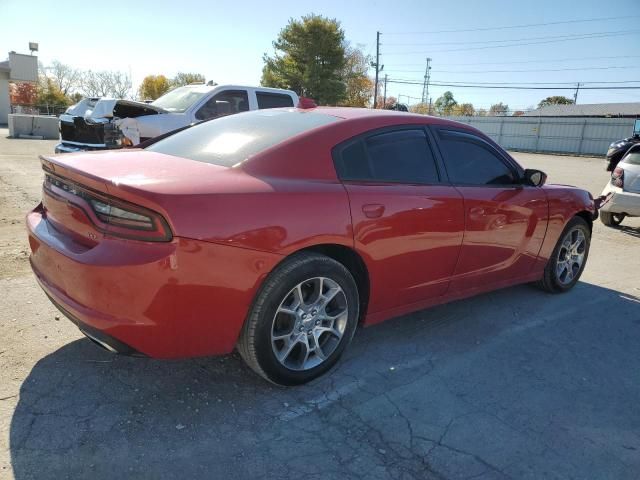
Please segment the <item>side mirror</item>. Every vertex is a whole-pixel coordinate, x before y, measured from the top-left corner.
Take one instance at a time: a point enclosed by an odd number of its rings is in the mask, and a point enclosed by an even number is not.
[[[528,185],[539,187],[543,186],[546,182],[547,176],[544,172],[534,169],[526,169],[524,173],[524,183]]]

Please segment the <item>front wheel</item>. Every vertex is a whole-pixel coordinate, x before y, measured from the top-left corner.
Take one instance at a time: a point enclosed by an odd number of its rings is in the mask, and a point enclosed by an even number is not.
[[[555,248],[545,267],[543,277],[537,284],[540,288],[551,293],[560,293],[568,291],[576,284],[585,268],[590,246],[591,232],[586,221],[576,215],[567,225],[560,236]]]
[[[350,272],[340,263],[323,255],[305,252],[293,256],[282,263],[265,281],[256,297],[238,342],[238,349],[245,362],[257,373],[271,382],[282,385],[293,385],[305,383],[323,374],[335,364],[351,340],[356,328],[359,314],[359,299],[357,286]]]
[[[607,226],[619,226],[625,218],[625,214],[619,213],[604,212],[600,211],[600,218],[603,224]]]

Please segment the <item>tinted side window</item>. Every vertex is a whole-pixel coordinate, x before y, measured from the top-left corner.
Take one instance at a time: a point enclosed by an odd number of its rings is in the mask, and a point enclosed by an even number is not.
[[[256,95],[259,109],[263,109],[285,107],[293,107],[293,99],[288,95],[263,92],[256,92]]]
[[[366,151],[363,140],[359,140],[343,148],[340,158],[339,175],[341,179],[349,180],[367,180],[372,178]]]
[[[421,129],[401,130],[375,135],[348,145],[342,150],[336,164],[340,178],[344,180],[363,180],[387,182],[414,183],[438,183],[439,179],[436,164],[426,138],[425,132]]]
[[[516,180],[515,176],[502,159],[487,146],[483,145],[480,140],[476,141],[465,136],[447,133],[440,135],[440,143],[448,175],[452,183],[467,185],[497,185],[514,184]]]
[[[197,111],[195,115],[197,119],[202,120],[233,114],[249,110],[248,95],[246,91],[240,90],[236,91],[224,91],[214,96],[209,100]]]

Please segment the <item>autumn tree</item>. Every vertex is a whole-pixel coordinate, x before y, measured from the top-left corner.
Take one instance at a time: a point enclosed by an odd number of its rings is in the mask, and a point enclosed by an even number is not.
[[[388,110],[394,110],[396,107],[398,102],[396,97],[390,96],[386,97],[386,100],[383,96],[379,96],[377,108],[380,108]]]
[[[173,88],[186,85],[197,83],[205,83],[205,75],[198,73],[187,73],[179,72],[172,78],[170,83]]]
[[[312,14],[303,17],[299,20],[291,19],[286,27],[282,29],[273,44],[275,52],[273,56],[263,55],[264,64],[261,82],[262,86],[291,89],[304,96],[312,98],[319,105],[336,105],[346,98],[346,88],[343,76],[346,62],[344,32],[337,20]]]
[[[363,53],[360,49],[347,46],[345,48],[345,63],[342,76],[346,88],[344,100],[340,104],[344,106],[357,107],[368,107],[373,93],[374,87],[374,83],[367,75],[371,58]]]
[[[540,101],[537,108],[540,108],[552,105],[566,105],[575,103],[573,99],[568,98],[564,96],[550,96]]]
[[[458,116],[473,116],[475,113],[475,109],[472,103],[463,103],[462,104],[458,104],[452,108],[452,114]]]
[[[422,114],[424,115],[428,115],[430,114],[429,109],[429,104],[427,103],[418,103],[416,104],[411,106],[409,110],[414,113]]]
[[[33,82],[9,82],[9,93],[10,103],[13,105],[33,105],[37,103],[38,93],[38,84]]]
[[[438,98],[435,103],[435,111],[440,115],[451,115],[453,110],[457,105],[457,102],[454,98],[452,92],[446,91],[443,95]]]
[[[139,88],[139,95],[142,100],[155,100],[171,89],[171,82],[163,75],[148,75],[143,80]]]
[[[489,115],[494,116],[506,116],[509,110],[509,106],[500,102],[499,103],[491,105],[490,109],[489,110]]]

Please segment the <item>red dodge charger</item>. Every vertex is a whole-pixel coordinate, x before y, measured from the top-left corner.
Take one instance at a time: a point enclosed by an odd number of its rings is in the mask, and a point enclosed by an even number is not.
[[[512,157],[481,132],[456,122],[398,112],[340,108],[254,110],[206,122],[154,140],[138,149],[42,157],[44,179],[42,203],[27,216],[32,268],[49,299],[87,336],[110,351],[164,358],[226,354],[237,348],[250,367],[271,382],[288,385],[304,383],[329,370],[349,344],[359,323],[367,325],[437,304],[520,283],[535,282],[550,292],[565,292],[574,286],[585,267],[596,208],[590,193],[573,187],[546,185],[544,172],[522,168]]]

